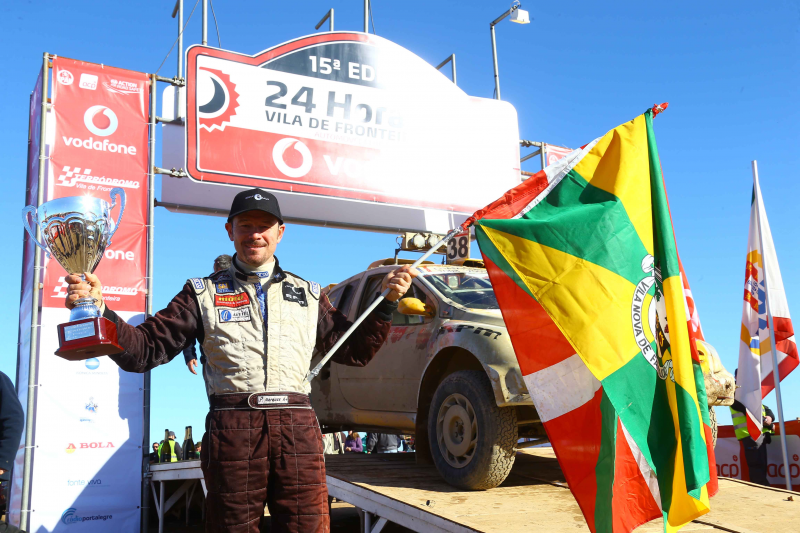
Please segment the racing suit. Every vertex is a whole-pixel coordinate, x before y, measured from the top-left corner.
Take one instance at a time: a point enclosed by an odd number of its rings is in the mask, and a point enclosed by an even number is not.
[[[191,278],[167,307],[135,328],[127,324],[106,307],[102,315],[117,324],[118,342],[126,351],[109,357],[125,371],[143,372],[168,362],[197,338],[206,357],[203,374],[210,405],[201,452],[201,463],[207,487],[206,531],[257,533],[266,502],[272,518],[272,531],[304,533],[330,531],[321,430],[309,400],[310,385],[305,379],[313,352],[326,353],[352,324],[333,307],[318,286],[281,269],[276,259],[272,268],[261,272],[247,272],[235,257],[231,268],[206,278]],[[396,303],[383,301],[335,354],[333,361],[353,366],[366,366],[386,339]]]

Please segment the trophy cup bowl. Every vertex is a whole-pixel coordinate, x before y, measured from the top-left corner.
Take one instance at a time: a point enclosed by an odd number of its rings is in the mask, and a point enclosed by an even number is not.
[[[26,206],[22,212],[24,225],[35,244],[55,258],[68,274],[79,274],[82,278],[84,272],[94,272],[120,223],[124,211],[126,198],[123,188],[113,188],[110,193],[112,203],[90,196],[74,196],[55,199],[42,204],[38,210],[33,206]],[[70,313],[70,321],[57,326],[60,346],[55,354],[67,360],[83,360],[102,355],[111,355],[125,351],[118,343],[115,323],[101,316],[98,303],[93,297],[78,299]],[[111,217],[111,212],[116,205],[116,197],[120,197],[120,208],[116,224]],[[39,242],[29,220],[29,215],[38,226],[44,242]]]

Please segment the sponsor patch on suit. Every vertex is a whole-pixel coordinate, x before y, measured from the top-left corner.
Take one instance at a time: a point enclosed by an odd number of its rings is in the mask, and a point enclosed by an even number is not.
[[[204,281],[200,278],[191,278],[191,281],[194,287],[197,291],[202,291],[206,288],[205,287]]]
[[[250,305],[250,300],[248,294],[244,292],[236,294],[228,295],[215,294],[215,307],[222,307],[237,308]]]
[[[229,281],[216,281],[215,284],[216,293],[221,294],[234,293],[234,289],[232,287],[232,283]]]
[[[310,284],[310,291],[312,295],[316,298],[319,298],[321,288],[319,284],[315,282],[309,282]]]
[[[285,282],[282,286],[282,291],[284,300],[297,303],[302,307],[306,307],[308,306],[305,289],[302,287],[297,287]]]
[[[228,309],[220,309],[218,310],[220,322],[248,322],[251,320],[250,307],[242,307],[244,308]]]

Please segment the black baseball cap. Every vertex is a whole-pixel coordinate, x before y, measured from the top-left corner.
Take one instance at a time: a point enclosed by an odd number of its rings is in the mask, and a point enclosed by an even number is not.
[[[247,190],[237,194],[232,203],[227,221],[231,222],[234,217],[242,213],[253,210],[258,210],[274,215],[281,224],[284,224],[277,198],[272,194],[264,190],[257,188]]]

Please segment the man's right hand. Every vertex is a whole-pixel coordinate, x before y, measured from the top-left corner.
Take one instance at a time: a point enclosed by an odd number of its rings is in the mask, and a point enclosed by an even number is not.
[[[73,274],[66,276],[65,280],[68,285],[68,293],[65,300],[65,305],[69,310],[75,306],[75,302],[80,299],[90,297],[96,299],[96,305],[102,308],[103,303],[102,292],[102,285],[99,279],[96,275],[89,273],[84,273],[86,280],[84,282],[78,274]]]
[[[196,371],[194,369],[197,365],[197,359],[191,359],[186,363],[187,365],[188,370],[195,375],[197,375]]]

